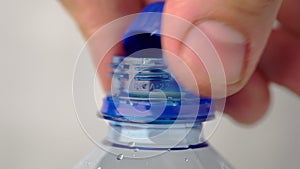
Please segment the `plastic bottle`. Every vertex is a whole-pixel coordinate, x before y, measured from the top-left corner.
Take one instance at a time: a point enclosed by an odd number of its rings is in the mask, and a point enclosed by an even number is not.
[[[211,99],[196,96],[187,91],[179,85],[169,72],[163,60],[160,41],[160,29],[161,15],[155,15],[148,12],[154,12],[158,13],[162,12],[164,3],[158,2],[147,6],[137,18],[133,22],[125,34],[123,43],[128,57],[116,56],[114,57],[111,65],[114,70],[112,74],[112,91],[104,100],[102,109],[98,116],[108,120],[110,127],[106,139],[102,141],[107,150],[97,148],[78,163],[73,169],[230,169],[232,168],[205,140],[202,133],[202,123],[215,117]]]

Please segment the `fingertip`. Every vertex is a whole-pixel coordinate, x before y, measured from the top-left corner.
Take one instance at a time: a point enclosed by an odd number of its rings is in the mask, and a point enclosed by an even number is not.
[[[268,109],[270,103],[270,99],[269,86],[268,81],[264,78],[262,74],[257,71],[256,71],[250,79],[246,86],[237,93],[231,96],[226,99],[226,104],[224,112],[227,114],[236,121],[242,124],[249,125],[253,124],[259,121],[266,113]]]

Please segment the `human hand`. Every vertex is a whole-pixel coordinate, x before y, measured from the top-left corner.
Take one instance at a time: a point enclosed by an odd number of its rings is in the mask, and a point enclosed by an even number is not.
[[[212,42],[219,54],[224,67],[227,85],[227,95],[226,106],[224,111],[237,121],[247,124],[253,123],[262,117],[268,108],[269,102],[269,82],[275,82],[288,88],[300,96],[300,76],[298,75],[300,62],[300,4],[295,0],[272,0],[230,0],[226,1],[222,0],[168,0],[165,5],[164,12],[170,14],[183,18],[195,24]],[[60,0],[73,17],[79,26],[85,38],[89,37],[102,26],[116,19],[126,15],[139,12],[147,4],[153,2],[150,0],[132,0],[128,1],[122,0]],[[188,48],[182,45],[180,41],[166,37],[162,37],[163,47],[164,49],[173,53],[182,59],[186,65],[188,65],[197,81],[197,85],[191,86],[185,72],[181,72],[173,68],[181,66],[171,58],[166,58],[169,66],[175,76],[186,88],[196,92],[200,91],[206,95],[210,95],[210,83],[207,74],[198,57]],[[110,80],[107,75],[109,71],[108,65],[110,59],[109,57],[102,62],[101,67],[107,67],[99,75],[105,88],[109,90],[110,84]],[[175,32],[182,36],[182,41],[189,41],[188,37],[193,37],[189,27],[176,27]],[[281,25],[278,29],[272,31],[272,25],[276,18],[280,21]],[[121,53],[122,49],[121,44],[112,49],[109,53]],[[164,29],[174,29],[174,27],[165,20],[163,24]]]

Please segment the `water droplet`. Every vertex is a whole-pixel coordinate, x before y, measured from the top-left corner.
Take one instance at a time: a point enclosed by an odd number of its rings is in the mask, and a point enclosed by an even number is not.
[[[138,152],[139,150],[140,149],[136,148],[135,147],[134,152]]]
[[[168,152],[172,151],[170,150],[172,149],[167,149]]]
[[[185,129],[186,128],[190,129],[192,127],[191,124],[186,123],[185,125]]]
[[[124,156],[123,154],[119,154],[116,159],[119,160],[123,160]]]
[[[100,167],[96,168],[99,169],[103,169]]]
[[[184,161],[187,162],[190,160],[187,158],[185,158]]]
[[[220,165],[222,169],[229,169],[230,167],[223,162],[220,162]]]
[[[90,166],[91,164],[91,162],[87,161],[86,164],[86,166]]]
[[[130,147],[135,147],[135,142],[129,142],[128,145]]]

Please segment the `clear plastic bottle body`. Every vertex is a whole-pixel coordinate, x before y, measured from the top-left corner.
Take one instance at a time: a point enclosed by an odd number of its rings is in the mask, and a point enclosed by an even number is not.
[[[233,169],[212,147],[208,146],[209,147],[204,147],[195,149],[177,150],[164,152],[160,155],[153,157],[139,159],[124,157],[123,158],[119,156],[114,154],[108,153],[99,148],[97,148],[87,156],[78,163],[73,169]],[[131,151],[133,150],[127,149],[122,150],[125,151]]]
[[[223,157],[204,141],[201,133],[201,129],[197,128],[193,129],[189,128],[183,132],[177,132],[177,134],[170,135],[170,137],[163,137],[151,143],[145,143],[145,138],[142,142],[140,138],[130,138],[130,140],[125,140],[124,138],[132,135],[131,131],[125,130],[119,133],[112,127],[107,136],[105,142],[114,143],[106,150],[97,148],[80,161],[73,169],[234,169],[226,161]],[[168,148],[166,142],[172,142],[182,135],[186,135],[183,140],[173,147]],[[157,129],[149,128],[139,132],[145,132],[151,133]],[[169,132],[173,133],[181,128],[174,129]],[[164,140],[164,142],[160,141]]]

